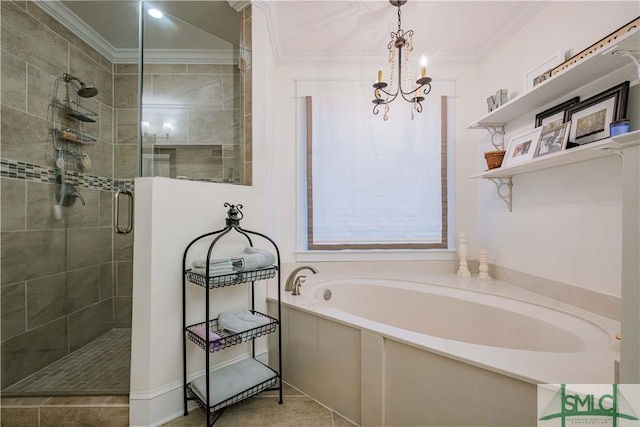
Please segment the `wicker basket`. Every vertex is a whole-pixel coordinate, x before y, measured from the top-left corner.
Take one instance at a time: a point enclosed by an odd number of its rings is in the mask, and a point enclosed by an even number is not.
[[[500,167],[502,163],[504,156],[506,152],[505,150],[501,150],[497,151],[494,151],[483,153],[489,170]]]

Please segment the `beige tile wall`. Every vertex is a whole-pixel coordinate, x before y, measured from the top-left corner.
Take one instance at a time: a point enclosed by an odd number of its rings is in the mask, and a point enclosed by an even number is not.
[[[192,179],[239,183],[243,177],[242,120],[240,88],[241,75],[235,65],[178,64],[147,64],[145,68],[143,88],[143,120],[150,123],[150,128],[144,138],[145,152],[168,160],[169,166],[162,169],[168,171],[170,177],[184,177]],[[137,105],[137,66],[120,64],[116,66],[115,82],[116,136],[114,173],[116,177],[135,176],[137,167],[137,134],[138,130]],[[174,125],[171,134],[166,138],[163,128],[164,121]],[[154,175],[157,171],[142,170],[144,175]]]
[[[76,186],[86,203],[64,208],[64,219],[56,220],[52,215],[56,186],[51,181],[52,176],[30,173],[30,164],[46,169],[54,167],[55,153],[52,147],[50,128],[51,112],[48,107],[52,100],[55,80],[62,77],[62,73],[70,73],[100,90],[97,97],[81,101],[89,108],[99,113],[99,120],[83,129],[98,139],[97,145],[85,149],[92,159],[93,168],[84,172],[72,158],[67,158],[67,170],[72,173],[86,173],[111,179],[113,175],[113,99],[112,64],[30,2],[2,1],[1,6],[1,83],[2,158],[22,162],[22,176],[3,174],[1,181],[1,204],[2,226],[1,242],[2,366],[2,389],[27,376],[113,328],[114,300],[117,289],[117,276],[112,273],[111,190],[93,186]],[[121,311],[131,313],[126,307]]]

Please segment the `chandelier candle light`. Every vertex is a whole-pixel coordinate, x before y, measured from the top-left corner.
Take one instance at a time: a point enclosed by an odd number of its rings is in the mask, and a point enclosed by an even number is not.
[[[413,37],[413,29],[405,32],[401,27],[401,12],[400,7],[408,1],[406,0],[388,0],[392,5],[397,7],[398,21],[398,31],[391,33],[391,40],[387,47],[389,51],[390,74],[389,83],[383,81],[383,71],[381,67],[377,74],[377,80],[373,85],[374,91],[373,108],[373,112],[376,116],[379,111],[379,106],[384,103],[384,121],[388,120],[389,104],[395,100],[399,95],[407,101],[412,103],[414,108],[411,109],[411,118],[413,119],[414,115],[413,111],[422,112],[422,106],[421,102],[426,98],[422,95],[427,95],[431,90],[431,78],[427,76],[426,69],[427,61],[426,57],[422,54],[421,63],[421,71],[420,76],[416,81],[417,86],[405,92],[402,85],[402,63],[403,49],[406,63],[406,85],[411,87],[411,70],[409,66],[409,55],[413,50],[412,35]],[[395,61],[398,65],[397,75],[398,85],[393,92],[394,69]]]

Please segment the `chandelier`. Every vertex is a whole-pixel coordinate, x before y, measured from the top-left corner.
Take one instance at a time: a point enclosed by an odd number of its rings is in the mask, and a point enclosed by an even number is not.
[[[400,96],[406,101],[412,103],[411,117],[413,121],[414,111],[422,112],[422,102],[431,90],[431,78],[426,76],[426,58],[423,54],[421,61],[421,71],[420,76],[416,81],[416,87],[412,85],[411,70],[409,64],[410,54],[413,50],[413,44],[412,40],[413,30],[405,31],[401,28],[401,7],[408,0],[388,0],[392,5],[397,7],[398,23],[398,31],[390,33],[391,39],[387,47],[389,51],[389,60],[390,66],[389,83],[384,81],[382,67],[378,72],[376,81],[373,85],[374,90],[373,109],[374,116],[378,114],[380,105],[384,105],[384,121],[388,120],[389,104]],[[408,89],[403,88],[403,74],[402,68],[403,54],[406,65],[405,85]],[[393,87],[395,66],[397,62],[397,87]]]

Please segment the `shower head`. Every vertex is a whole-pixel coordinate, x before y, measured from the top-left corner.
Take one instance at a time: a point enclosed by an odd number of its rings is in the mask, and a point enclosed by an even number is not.
[[[77,91],[78,95],[83,98],[90,98],[96,96],[98,93],[98,89],[92,86],[87,85],[76,77],[65,73],[63,76],[65,82],[69,83],[73,80],[77,81],[81,87]]]
[[[81,84],[81,88],[77,91],[78,95],[83,98],[90,98],[96,96],[98,93],[98,89],[92,86],[87,86],[83,84]]]

